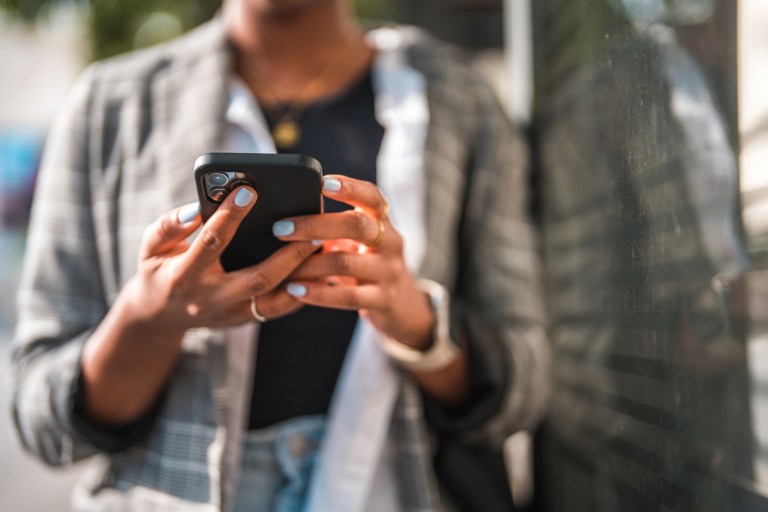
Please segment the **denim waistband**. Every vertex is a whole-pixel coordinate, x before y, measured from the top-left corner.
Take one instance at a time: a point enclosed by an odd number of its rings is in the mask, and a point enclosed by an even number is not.
[[[324,416],[308,416],[291,419],[263,429],[247,432],[243,442],[241,473],[235,503],[235,511],[264,512],[268,511],[283,512],[298,512],[304,508],[308,485],[325,429],[326,420]]]

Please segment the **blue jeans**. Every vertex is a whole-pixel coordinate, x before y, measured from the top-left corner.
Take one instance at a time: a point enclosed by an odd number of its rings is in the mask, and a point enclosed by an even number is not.
[[[235,512],[299,512],[304,509],[309,482],[324,432],[325,418],[321,416],[308,416],[292,419],[264,429],[247,432],[244,441],[240,476],[235,499]]]

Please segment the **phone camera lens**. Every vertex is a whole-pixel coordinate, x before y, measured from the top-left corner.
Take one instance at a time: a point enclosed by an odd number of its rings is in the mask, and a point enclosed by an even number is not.
[[[233,190],[238,187],[243,186],[249,186],[248,182],[244,180],[235,180],[230,184],[231,186],[232,191]]]
[[[221,202],[225,199],[228,194],[228,189],[221,187],[214,187],[210,189],[209,195],[210,199],[215,202]]]
[[[209,185],[213,187],[223,187],[227,183],[229,178],[225,174],[221,173],[213,173],[207,176],[207,180]]]

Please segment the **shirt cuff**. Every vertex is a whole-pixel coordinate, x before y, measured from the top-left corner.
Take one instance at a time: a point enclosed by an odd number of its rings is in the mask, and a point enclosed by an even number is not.
[[[85,412],[85,392],[84,379],[81,366],[79,365],[70,398],[70,406],[72,426],[82,438],[99,450],[108,453],[116,453],[127,449],[144,439],[149,435],[160,408],[161,403],[159,399],[152,409],[138,419],[126,425],[114,426],[107,426],[101,425],[88,418]]]
[[[480,319],[472,319],[468,310],[460,303],[452,304],[451,319],[451,337],[455,340],[466,340],[469,384],[469,396],[464,406],[448,408],[423,394],[425,417],[429,425],[439,433],[446,434],[458,434],[480,426],[492,418],[500,409],[504,400],[504,393],[510,378],[510,369],[506,362],[508,358],[505,354],[498,337],[489,330]]]

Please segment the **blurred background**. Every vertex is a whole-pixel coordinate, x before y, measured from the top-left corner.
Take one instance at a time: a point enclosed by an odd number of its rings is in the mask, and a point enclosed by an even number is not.
[[[509,459],[517,507],[546,511],[768,511],[768,180],[768,2],[758,0],[354,0],[360,17],[372,26],[386,20],[415,24],[466,49],[476,68],[491,81],[514,121],[523,124],[531,137],[533,160],[531,209],[541,228],[554,366],[552,413],[535,438],[536,494],[531,503],[525,463]],[[89,62],[171,39],[213,16],[220,0],[0,0],[0,277],[0,507],[4,510],[67,510],[68,493],[80,469],[49,470],[24,455],[12,434],[9,413],[8,354],[14,319],[14,303],[36,173],[47,130],[78,74]],[[529,444],[526,437],[510,442],[510,451],[526,454]]]

